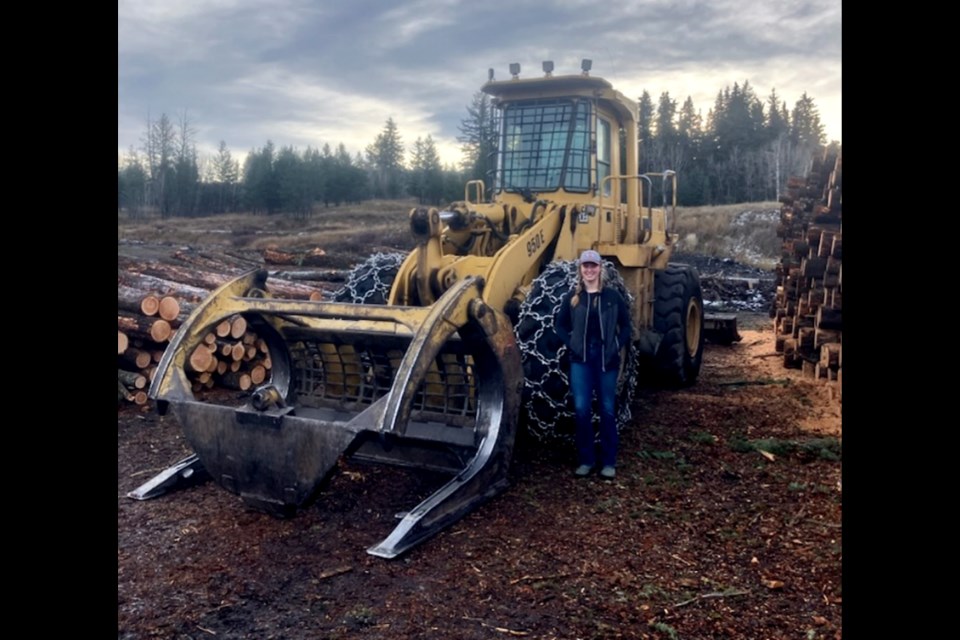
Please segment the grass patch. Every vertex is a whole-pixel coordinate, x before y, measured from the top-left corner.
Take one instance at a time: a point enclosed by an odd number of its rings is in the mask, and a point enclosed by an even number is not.
[[[638,591],[636,595],[642,599],[650,599],[656,596],[665,596],[666,592],[655,584],[647,583],[642,586]]]
[[[730,441],[730,446],[733,451],[740,453],[763,451],[782,457],[795,456],[807,459],[821,459],[831,461],[838,461],[842,460],[840,440],[836,438],[818,438],[802,441],[778,439],[779,438],[768,439],[748,440],[741,438],[735,438]]]
[[[701,431],[696,431],[691,433],[688,437],[691,442],[695,444],[708,444],[712,445],[717,443],[717,438],[712,434]]]
[[[774,269],[782,250],[782,240],[776,233],[781,205],[774,201],[716,206],[692,207],[678,207],[675,230],[679,236],[679,250],[722,258],[733,258],[742,263],[765,269]]]
[[[650,624],[651,629],[663,633],[667,634],[667,636],[673,640],[677,640],[679,636],[676,630],[671,626],[665,623],[661,622],[654,622]]]
[[[375,612],[367,606],[359,605],[347,612],[344,619],[344,623],[350,628],[357,629],[374,625],[376,622]]]
[[[598,514],[602,514],[617,513],[622,511],[622,504],[619,498],[607,498],[607,499],[599,501],[593,509],[593,513]]]
[[[677,458],[677,454],[672,451],[654,451],[642,450],[637,453],[638,457],[645,459],[670,460]]]

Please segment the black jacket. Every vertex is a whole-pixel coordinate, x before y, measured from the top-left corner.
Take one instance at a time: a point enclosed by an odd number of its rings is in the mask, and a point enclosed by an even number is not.
[[[632,331],[629,307],[621,292],[608,286],[601,289],[599,312],[603,349],[603,370],[619,367],[620,350],[632,340]],[[582,290],[577,306],[573,309],[570,304],[574,291],[570,290],[563,298],[555,320],[556,333],[568,348],[573,361],[583,362],[586,353],[587,293]]]

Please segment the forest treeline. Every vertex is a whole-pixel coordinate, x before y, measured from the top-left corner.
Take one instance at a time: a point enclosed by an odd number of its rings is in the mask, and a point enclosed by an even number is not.
[[[497,147],[496,113],[487,94],[476,92],[459,127],[463,157],[460,167],[442,166],[433,137],[417,138],[408,150],[392,117],[363,153],[350,154],[343,143],[300,150],[290,146],[276,147],[272,141],[248,152],[242,167],[223,140],[213,158],[199,158],[192,123],[183,115],[175,121],[165,114],[147,121],[140,147],[129,149],[118,165],[118,209],[136,217],[152,211],[164,216],[190,216],[242,211],[307,215],[317,207],[361,202],[367,199],[413,197],[423,204],[438,205],[464,198],[464,182],[481,177],[491,186]],[[807,174],[814,154],[820,152],[827,139],[813,98],[804,93],[791,109],[773,90],[765,100],[758,98],[748,81],[722,89],[704,118],[689,97],[680,105],[666,92],[655,102],[645,90],[638,101],[641,173],[672,170],[678,173],[678,201],[685,207],[776,199],[790,176]]]

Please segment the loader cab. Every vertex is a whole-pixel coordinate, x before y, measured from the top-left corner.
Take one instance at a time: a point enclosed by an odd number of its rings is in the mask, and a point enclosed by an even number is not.
[[[541,194],[555,201],[585,202],[602,198],[606,204],[638,202],[637,181],[623,182],[605,179],[612,175],[636,175],[637,164],[635,103],[613,89],[607,81],[587,74],[558,76],[548,73],[543,77],[520,79],[518,71],[513,80],[488,82],[482,90],[492,96],[499,115],[499,131],[497,169],[493,182],[493,192],[506,201],[519,197],[529,201]]]

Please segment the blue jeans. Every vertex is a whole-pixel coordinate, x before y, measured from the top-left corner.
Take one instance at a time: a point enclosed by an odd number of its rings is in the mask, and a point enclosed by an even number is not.
[[[592,397],[595,391],[599,399],[600,415],[599,437],[602,466],[615,466],[618,446],[618,437],[616,421],[616,388],[619,371],[615,368],[604,372],[602,368],[602,355],[599,350],[595,351],[591,350],[585,363],[571,362],[570,383],[575,407],[576,425],[576,442],[579,464],[584,465],[595,466],[596,462],[595,434],[592,418]]]

